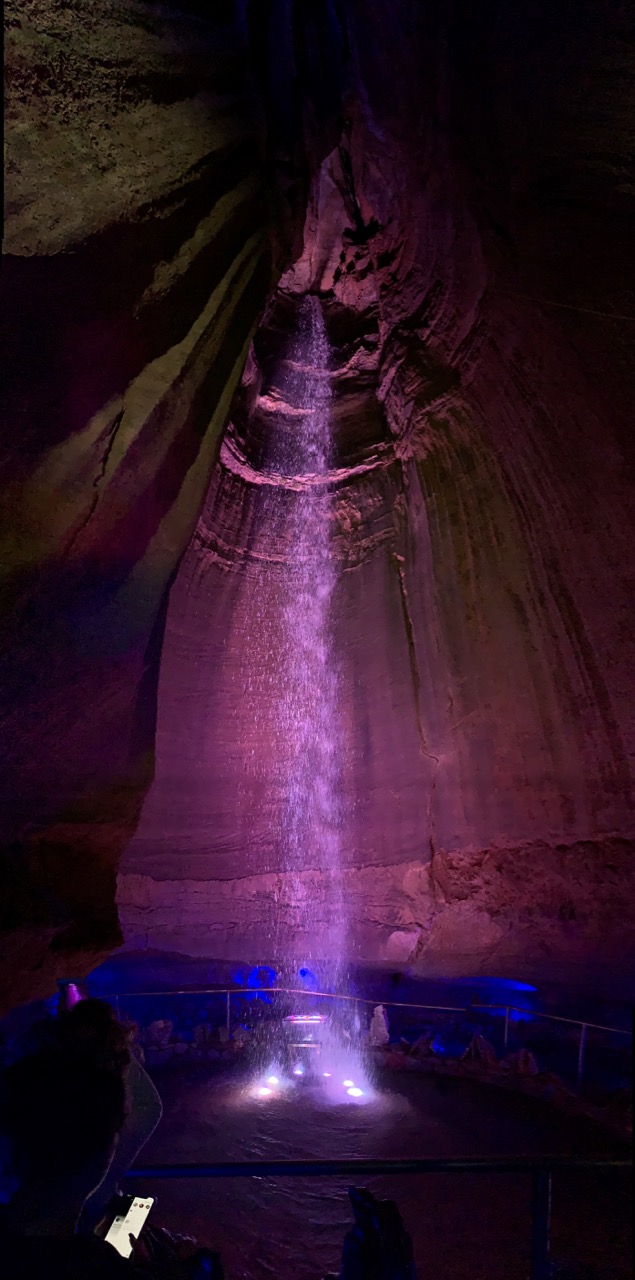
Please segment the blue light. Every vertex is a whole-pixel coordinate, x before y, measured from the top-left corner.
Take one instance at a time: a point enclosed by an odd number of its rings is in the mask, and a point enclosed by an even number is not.
[[[482,986],[495,988],[497,987],[509,990],[533,992],[538,991],[535,986],[525,983],[505,978],[497,977],[486,977],[488,976],[470,980],[477,986]]]
[[[476,1000],[472,996],[472,1004],[499,1005],[499,1010],[492,1009],[488,1010],[490,1017],[505,1016],[505,1006],[514,1006],[518,1009],[526,1010],[529,1016],[531,1010],[540,1007],[540,998],[537,988],[527,983],[501,977],[482,977],[474,980],[473,990],[476,994]],[[508,1016],[512,1022],[519,1020],[523,1015],[512,1009]]]
[[[471,1037],[468,1035],[462,1035],[456,1031],[449,1028],[445,1031],[441,1031],[435,1036],[431,1046],[435,1055],[442,1056],[446,1056],[450,1058],[460,1058],[462,1054],[467,1047]]]
[[[311,990],[319,990],[319,984],[317,976],[308,967],[304,966],[299,969],[299,976],[302,980],[303,984]]]
[[[258,965],[248,970],[245,965],[238,967],[231,973],[231,979],[238,987],[250,989],[249,994],[245,992],[238,998],[245,1001],[272,1004],[272,997],[259,988],[269,988],[275,985],[277,974],[275,969],[266,965]]]
[[[276,970],[268,966],[264,965],[254,967],[249,973],[247,979],[247,985],[251,988],[271,987],[275,984],[276,976]]]

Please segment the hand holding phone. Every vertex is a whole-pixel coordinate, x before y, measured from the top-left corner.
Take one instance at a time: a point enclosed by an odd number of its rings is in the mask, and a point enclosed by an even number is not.
[[[129,1258],[134,1247],[131,1236],[137,1239],[147,1219],[155,1199],[151,1197],[133,1197],[126,1211],[116,1215],[105,1236],[105,1240],[112,1245],[122,1257]]]

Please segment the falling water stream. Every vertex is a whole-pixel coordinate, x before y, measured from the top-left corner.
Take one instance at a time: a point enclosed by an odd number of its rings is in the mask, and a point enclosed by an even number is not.
[[[275,733],[281,749],[275,763],[280,804],[279,846],[280,888],[274,916],[274,953],[284,959],[299,936],[306,966],[299,974],[315,969],[321,987],[341,995],[345,985],[347,940],[341,869],[341,767],[340,686],[333,634],[333,606],[338,564],[332,548],[333,506],[332,468],[334,459],[329,347],[320,300],[308,295],[299,306],[297,331],[286,356],[278,386],[285,407],[269,442],[265,471],[285,479],[269,496],[283,510],[284,542],[288,552],[283,574],[277,577],[280,646],[273,697]],[[253,1085],[256,1095],[266,1098],[304,1074],[320,1081],[322,1093],[337,1102],[369,1102],[372,1091],[360,1052],[356,1048],[355,1021],[342,1010],[322,1005],[322,1011],[300,1008],[287,1018],[287,1049],[280,1060],[275,1031],[268,1055]]]
[[[336,987],[346,940],[341,887],[339,812],[340,778],[340,748],[338,730],[338,678],[332,631],[332,607],[337,569],[331,546],[333,495],[328,479],[333,460],[329,346],[320,301],[309,295],[300,304],[298,330],[287,359],[284,395],[295,416],[297,430],[281,432],[271,441],[268,467],[295,478],[296,489],[289,510],[287,538],[291,553],[285,580],[282,607],[283,639],[276,704],[279,731],[286,741],[287,776],[282,780],[283,804],[281,835],[282,864],[288,883],[286,893],[302,923],[302,933],[309,939],[307,960],[329,967],[329,981]]]

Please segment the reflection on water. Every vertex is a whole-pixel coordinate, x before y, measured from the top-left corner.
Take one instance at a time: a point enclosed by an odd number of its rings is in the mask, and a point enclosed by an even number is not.
[[[379,1080],[370,1106],[327,1105],[318,1085],[302,1084],[260,1101],[246,1096],[253,1076],[201,1067],[164,1073],[158,1080],[164,1101],[165,1117],[144,1153],[144,1161],[225,1161],[532,1154],[584,1151],[609,1153],[617,1148],[609,1138],[598,1137],[590,1127],[555,1114],[537,1100],[452,1079],[392,1073]],[[155,1221],[191,1234],[222,1250],[227,1280],[237,1276],[256,1280],[319,1280],[327,1271],[339,1269],[343,1236],[350,1225],[346,1178],[286,1179],[259,1178],[147,1184],[142,1190],[160,1197]],[[362,1184],[397,1201],[414,1244],[420,1280],[434,1275],[449,1280],[527,1280],[529,1238],[529,1181],[522,1176],[437,1174],[408,1177],[363,1178]],[[597,1280],[629,1280],[629,1180],[622,1175],[575,1174],[555,1184],[553,1237],[558,1257],[583,1260],[596,1267]]]

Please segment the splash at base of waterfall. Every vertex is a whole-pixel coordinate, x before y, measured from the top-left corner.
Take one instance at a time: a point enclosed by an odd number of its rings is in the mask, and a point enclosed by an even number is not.
[[[264,1070],[257,1072],[243,1093],[244,1100],[266,1103],[274,1102],[300,1089],[310,1091],[312,1099],[333,1105],[365,1105],[376,1100],[377,1092],[370,1080],[361,1055],[339,1044],[331,1053],[327,1052],[314,1064],[309,1067],[298,1061],[290,1070],[276,1062],[270,1063]]]
[[[288,1093],[290,1089],[309,1089],[331,1104],[364,1104],[373,1100],[375,1095],[362,1046],[354,1042],[344,1026],[323,1013],[307,1012],[288,1015],[277,1026],[277,1033],[273,1035],[271,1048],[263,1066],[257,1070],[247,1090],[248,1097],[262,1101],[273,1100]]]

